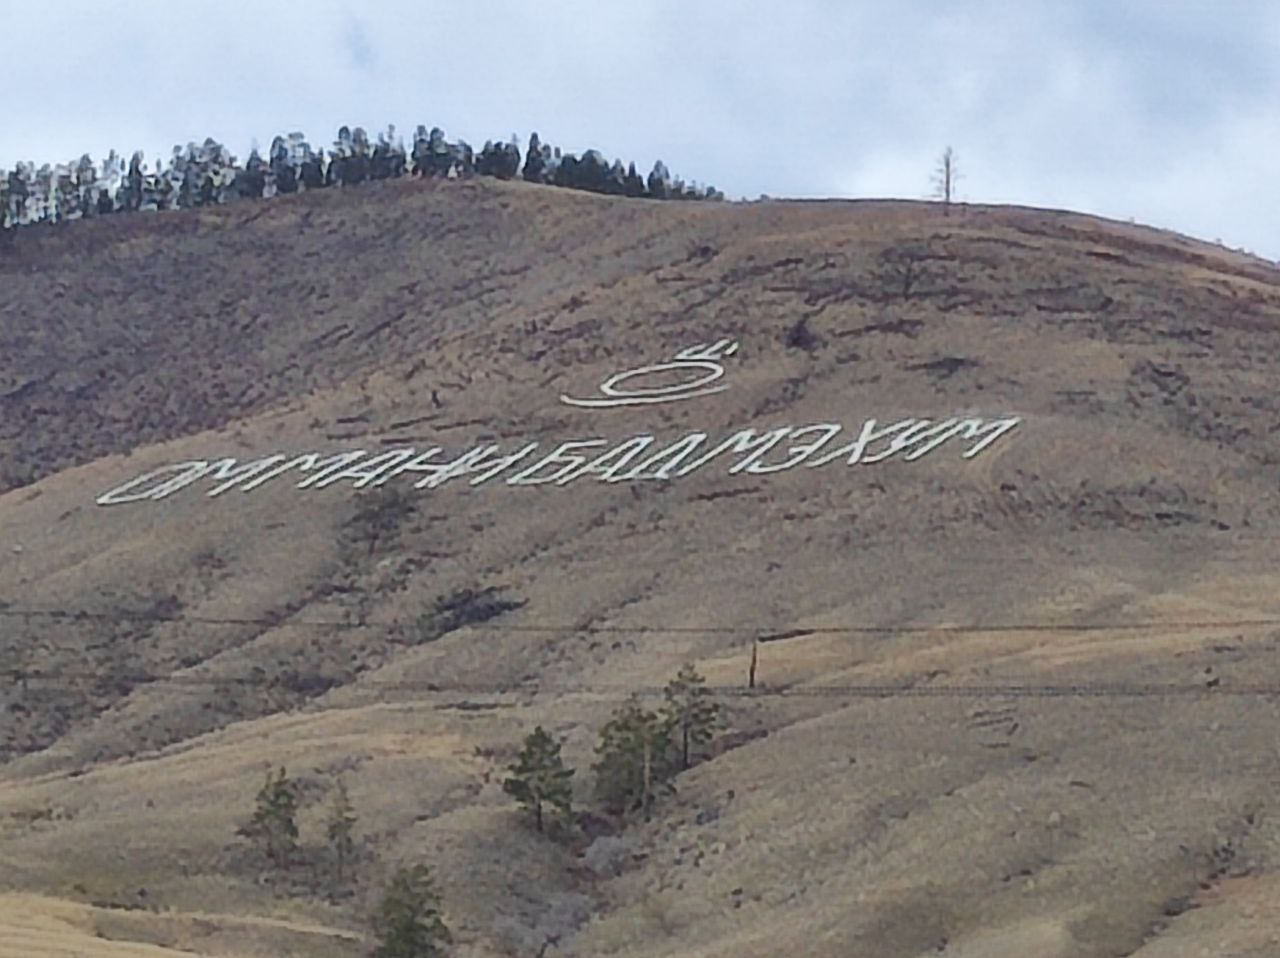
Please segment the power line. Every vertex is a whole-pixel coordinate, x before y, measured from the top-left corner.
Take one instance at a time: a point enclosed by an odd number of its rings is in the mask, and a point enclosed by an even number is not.
[[[710,634],[753,635],[765,641],[829,634],[981,634],[1023,632],[1053,632],[1086,633],[1092,632],[1280,627],[1280,616],[1230,619],[1178,619],[1073,623],[1036,622],[979,624],[786,626],[603,625],[562,623],[503,624],[491,622],[473,623],[489,631],[505,633],[680,634]],[[150,623],[180,623],[216,627],[246,627],[348,630],[402,628],[413,623],[406,620],[299,619],[286,616],[204,616],[152,611],[97,611],[81,609],[18,608],[0,603],[0,617],[68,621],[120,621]]]
[[[1087,682],[1068,684],[895,685],[883,684],[854,684],[747,688],[741,685],[707,685],[710,692],[733,697],[960,698],[1012,697],[1017,698],[1109,698],[1238,697],[1280,697],[1280,684],[1134,683]],[[347,685],[361,680],[359,673],[310,690],[317,696],[334,690],[430,692],[523,697],[532,694],[597,694],[601,693],[661,695],[666,686],[617,683],[552,682],[512,683],[507,684],[394,680],[386,681],[371,680],[358,685]],[[265,673],[235,676],[119,674],[106,676],[102,671],[66,669],[41,670],[3,669],[0,675],[16,682],[63,682],[67,679],[108,679],[114,685],[131,685],[130,692],[142,686],[253,687],[296,693],[306,692],[280,675]]]
[[[931,625],[851,625],[775,628],[736,626],[599,625],[560,623],[522,624],[479,622],[474,625],[492,632],[515,634],[713,634],[753,636],[764,643],[813,635],[960,634],[1133,631],[1280,627],[1280,618],[1254,618],[1075,623],[1018,623]],[[310,687],[296,674],[270,674],[257,667],[254,674],[222,677],[203,675],[112,674],[101,669],[0,669],[0,675],[17,684],[103,680],[133,689],[149,686],[255,687],[311,696],[320,695],[360,680],[362,689],[381,691],[432,692],[496,695],[627,693],[644,695],[661,694],[661,686],[542,682],[499,685],[393,680],[362,680],[363,673],[333,679],[321,678]],[[996,697],[1049,698],[1158,698],[1199,696],[1264,697],[1280,696],[1280,685],[1092,683],[1064,684],[904,685],[860,684],[746,689],[741,686],[715,686],[711,690],[726,696],[885,698],[973,698]],[[411,622],[292,619],[283,616],[215,617],[153,611],[98,611],[64,608],[18,608],[0,603],[0,617],[72,622],[121,621],[223,627],[301,628],[321,630],[398,629]]]

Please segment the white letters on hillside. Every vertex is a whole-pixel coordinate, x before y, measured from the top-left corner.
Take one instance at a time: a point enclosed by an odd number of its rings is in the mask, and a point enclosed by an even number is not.
[[[530,441],[506,451],[494,443],[480,445],[450,459],[438,445],[421,450],[406,447],[370,453],[362,449],[335,453],[276,454],[242,463],[230,458],[186,461],[154,469],[98,496],[99,506],[158,501],[201,481],[209,484],[206,494],[213,498],[234,489],[248,493],[291,472],[303,473],[295,489],[320,489],[341,484],[357,490],[400,482],[427,491],[457,480],[474,487],[502,477],[505,486],[564,486],[584,482],[672,481],[712,466],[722,474],[775,475],[800,467],[816,468],[836,463],[852,466],[877,464],[896,457],[911,463],[954,441],[971,442],[960,458],[972,459],[1020,423],[1019,417],[998,419],[952,418],[939,421],[910,418],[882,425],[875,419],[864,420],[854,431],[830,422],[797,427],[783,426],[760,432],[753,428],[740,428],[714,440],[705,432],[692,432],[664,442],[647,433],[623,439],[588,438],[546,443]],[[600,397],[582,399],[561,395],[563,404],[591,409],[654,404],[703,397],[726,390],[724,360],[738,352],[738,341],[723,339],[678,351],[672,360],[614,374],[599,386]],[[645,376],[659,379],[646,385]]]
[[[278,454],[242,463],[230,458],[181,462],[154,469],[98,496],[99,506],[161,500],[203,481],[208,496],[217,497],[235,489],[248,493],[293,471],[302,475],[292,486],[303,491],[338,486],[360,489],[400,482],[418,489],[435,489],[452,482],[474,486],[500,478],[506,486],[561,486],[594,482],[673,481],[703,471],[729,475],[777,475],[800,467],[815,468],[830,465],[867,466],[893,459],[911,463],[950,444],[965,459],[973,458],[1014,428],[1021,421],[1018,417],[994,419],[903,420],[882,425],[870,418],[851,431],[834,422],[766,430],[743,428],[716,438],[697,431],[664,442],[647,433],[614,441],[603,438],[524,443],[506,451],[496,444],[482,444],[453,458],[442,456],[439,446],[420,451],[407,447],[371,453],[362,450],[334,453]],[[852,438],[840,445],[841,432]]]

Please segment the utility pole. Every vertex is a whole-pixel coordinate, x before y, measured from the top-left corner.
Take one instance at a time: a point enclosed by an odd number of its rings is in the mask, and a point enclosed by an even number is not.
[[[652,737],[650,731],[646,728],[644,732],[643,753],[643,793],[642,798],[644,819],[647,823],[650,819],[651,776],[652,760]]]

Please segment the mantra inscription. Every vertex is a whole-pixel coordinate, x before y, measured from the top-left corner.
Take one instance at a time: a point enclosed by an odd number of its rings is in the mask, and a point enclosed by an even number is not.
[[[732,475],[768,475],[832,465],[865,466],[896,459],[910,463],[946,447],[971,460],[1019,424],[1020,418],[901,419],[883,425],[871,418],[851,430],[835,422],[760,430],[745,427],[714,438],[706,432],[692,432],[664,442],[649,433],[618,440],[593,438],[547,443],[538,440],[507,448],[495,443],[478,445],[461,454],[450,454],[440,447],[277,454],[246,461],[229,458],[178,462],[154,469],[96,497],[101,506],[158,501],[200,483],[207,487],[206,495],[213,498],[233,490],[249,493],[279,479],[281,484],[301,475],[294,488],[312,490],[342,484],[358,490],[406,481],[422,491],[454,483],[475,487],[491,482],[505,486],[566,485],[588,481],[611,483],[679,480],[705,469]],[[706,389],[708,383],[697,383],[694,391]]]

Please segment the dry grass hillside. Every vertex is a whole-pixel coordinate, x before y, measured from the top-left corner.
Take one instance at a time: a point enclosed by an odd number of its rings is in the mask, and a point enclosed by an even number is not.
[[[439,877],[457,956],[946,958],[1280,956],[1280,493],[1280,270],[1262,261],[1160,231],[1055,211],[892,202],[648,203],[497,181],[391,182],[243,205],[21,230],[0,266],[0,958],[358,956],[369,950],[365,917],[383,879],[399,863],[427,861]],[[680,479],[528,485],[460,480],[417,491],[408,475],[379,489],[297,488],[301,473],[211,497],[209,478],[160,500],[95,505],[98,495],[170,462],[355,450],[518,448],[651,434],[667,445],[688,434],[842,423],[847,444],[863,420],[1021,417],[1019,425],[971,459],[956,439],[919,458],[731,473],[732,454]],[[615,868],[584,852],[606,819],[562,843],[534,834],[500,789],[505,767],[535,723],[563,736],[585,810],[596,729],[631,690],[653,697],[684,661],[719,687],[731,724],[714,757],[678,777],[676,794],[611,839]],[[283,764],[303,783],[302,844],[320,844],[329,783],[347,781],[363,838],[356,892],[333,900],[307,864],[270,880],[238,830],[269,767]],[[679,402],[591,410],[558,399],[591,396],[608,377],[723,338],[738,342],[719,392]],[[754,639],[760,638],[757,690],[744,689]]]

